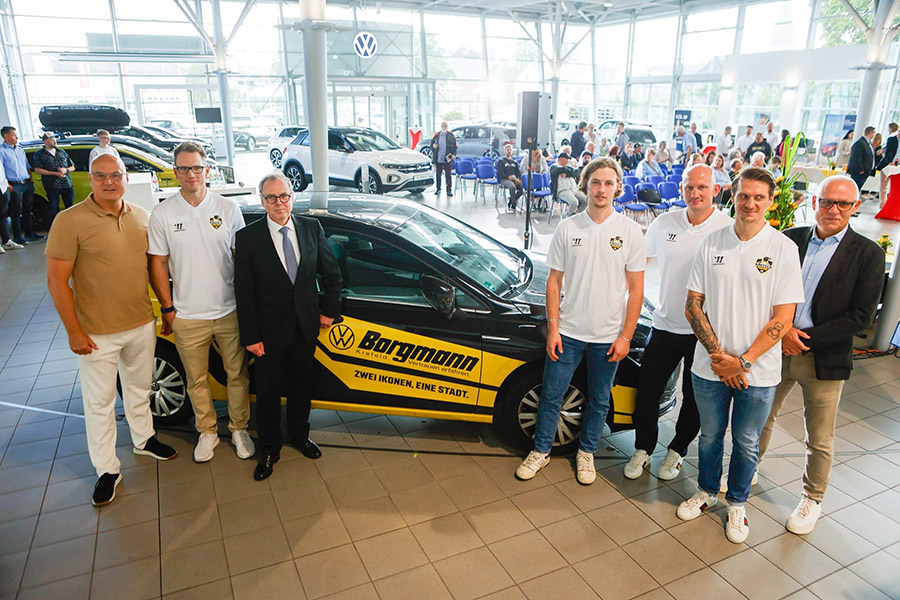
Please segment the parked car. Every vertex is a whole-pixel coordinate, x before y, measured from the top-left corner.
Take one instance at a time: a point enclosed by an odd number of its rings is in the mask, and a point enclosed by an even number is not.
[[[408,191],[412,193],[420,193],[434,183],[432,163],[423,159],[421,154],[402,147],[381,133],[369,128],[341,127],[328,129],[328,175],[330,185],[356,188],[363,192],[362,165],[368,165],[370,193],[377,194],[395,191]],[[282,170],[291,181],[294,191],[303,191],[312,180],[312,172],[309,145],[309,131],[297,136],[296,140],[287,147],[283,155]]]
[[[154,119],[145,124],[145,126],[153,126],[166,129],[175,132],[181,132],[186,131],[187,128],[177,121],[169,119]]]
[[[610,144],[614,144],[617,133],[617,125],[620,121],[625,123],[625,131],[629,137],[629,141],[633,143],[641,143],[644,148],[657,145],[657,138],[650,124],[617,119],[615,120],[607,120],[601,123],[595,130],[599,135],[598,139],[604,137],[608,139]]]
[[[215,150],[212,144],[204,140],[187,137],[174,137],[165,136],[142,126],[131,124],[128,112],[113,106],[85,104],[87,105],[55,105],[42,107],[39,112],[39,119],[45,130],[74,135],[91,135],[101,128],[120,135],[137,138],[169,151],[173,150],[179,143],[189,140],[196,142],[202,146],[210,158],[215,158]]]
[[[525,449],[533,437],[541,388],[547,330],[544,295],[549,269],[539,257],[505,245],[453,217],[422,204],[401,199],[328,193],[328,210],[309,213],[309,195],[298,196],[292,211],[318,220],[341,269],[342,282],[341,320],[319,334],[315,356],[320,375],[312,392],[313,408],[491,423],[507,433],[513,443]],[[185,423],[192,416],[184,369],[171,336],[157,336],[151,406],[157,426]],[[613,431],[631,428],[640,363],[650,330],[652,305],[647,304],[632,340],[630,353],[618,367],[607,422]],[[587,402],[587,369],[582,363],[571,382],[554,443],[556,452],[574,451]],[[214,400],[226,401],[226,376],[220,358],[213,347],[210,362],[210,381]],[[247,224],[266,217],[258,201],[238,200]],[[674,407],[676,370],[660,400],[660,415]],[[255,366],[251,360],[250,387],[254,391]]]
[[[457,140],[457,157],[474,157],[489,156],[495,159],[502,155],[504,145],[508,142],[516,144],[517,137],[516,128],[498,124],[485,124],[481,125],[471,125],[456,127],[451,130]],[[415,149],[433,160],[433,149],[431,145],[432,136],[423,137]]]
[[[297,126],[287,126],[278,129],[268,140],[268,145],[269,159],[272,165],[277,168],[281,168],[283,156],[286,147],[302,133],[307,131],[307,127]]]
[[[266,140],[273,136],[281,126],[280,122],[269,117],[261,116],[232,116],[232,125],[234,130],[245,132],[256,140]]]

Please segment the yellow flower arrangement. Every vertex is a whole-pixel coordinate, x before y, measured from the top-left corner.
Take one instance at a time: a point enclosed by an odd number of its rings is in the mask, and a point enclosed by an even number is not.
[[[796,182],[802,177],[806,180],[806,176],[802,173],[790,174],[796,161],[797,150],[801,147],[806,147],[806,138],[802,132],[792,139],[789,135],[784,141],[783,160],[782,170],[785,174],[775,180],[776,187],[774,193],[774,199],[771,205],[767,208],[765,216],[770,225],[780,230],[787,229],[794,226],[794,214],[797,208],[805,202],[805,195],[801,192],[793,189]]]
[[[888,234],[882,234],[876,241],[877,244],[882,247],[886,254],[893,245]]]

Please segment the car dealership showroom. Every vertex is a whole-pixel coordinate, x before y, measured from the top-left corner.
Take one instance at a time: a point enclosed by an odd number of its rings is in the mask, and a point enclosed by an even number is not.
[[[0,0],[0,599],[513,600],[900,599],[900,298],[900,0]]]

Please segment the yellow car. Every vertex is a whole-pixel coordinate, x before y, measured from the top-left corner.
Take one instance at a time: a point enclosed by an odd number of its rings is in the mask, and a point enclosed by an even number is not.
[[[111,145],[116,148],[129,173],[140,172],[155,172],[161,188],[178,187],[179,183],[175,177],[172,163],[164,157],[166,152],[145,144],[146,148],[135,145],[139,140],[130,141],[126,144],[114,140]],[[71,175],[74,186],[74,201],[78,203],[85,199],[91,192],[88,173],[88,167],[90,152],[99,145],[97,139],[92,136],[72,136],[58,140],[58,147],[66,152],[73,161],[75,168]],[[33,211],[35,230],[45,230],[49,225],[50,210],[40,175],[35,174],[33,179],[35,187],[35,199]],[[23,144],[29,164],[32,164],[34,153],[44,146],[39,140]]]

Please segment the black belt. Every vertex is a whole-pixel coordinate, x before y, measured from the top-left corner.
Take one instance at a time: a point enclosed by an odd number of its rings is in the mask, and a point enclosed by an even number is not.
[[[23,184],[30,183],[27,181],[21,181],[9,180],[7,181],[11,184]]]

